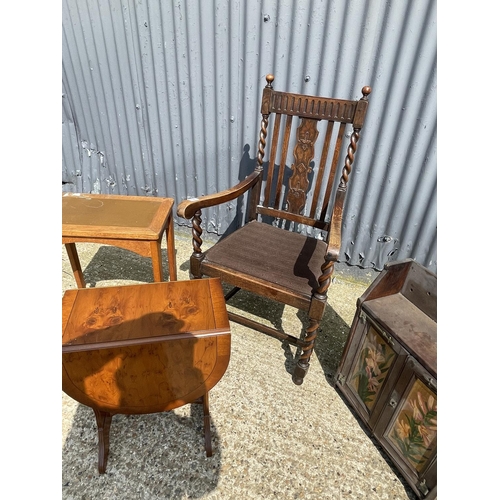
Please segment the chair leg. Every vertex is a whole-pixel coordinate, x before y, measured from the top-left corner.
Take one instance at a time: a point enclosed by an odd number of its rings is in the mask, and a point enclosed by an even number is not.
[[[310,318],[309,326],[306,330],[306,336],[304,340],[305,344],[302,348],[302,352],[299,360],[295,368],[292,378],[293,382],[297,385],[301,385],[308,371],[310,363],[310,358],[312,354],[316,338],[319,325],[319,321]]]
[[[109,438],[112,416],[110,413],[98,410],[93,408],[96,417],[98,432],[98,470],[101,475],[105,472],[109,453]]]

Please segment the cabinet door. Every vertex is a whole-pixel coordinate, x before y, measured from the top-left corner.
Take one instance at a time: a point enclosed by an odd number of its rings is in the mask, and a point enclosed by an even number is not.
[[[390,392],[402,368],[408,353],[378,324],[361,310],[353,325],[337,379],[337,384],[339,388],[349,400],[362,420],[372,429],[385,405],[383,403]]]
[[[421,498],[431,498],[436,489],[437,449],[437,381],[413,358],[409,356],[398,381],[374,429],[374,435],[388,454],[404,475],[415,491]]]

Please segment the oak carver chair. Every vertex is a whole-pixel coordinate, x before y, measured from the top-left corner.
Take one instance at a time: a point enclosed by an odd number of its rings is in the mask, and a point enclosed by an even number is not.
[[[262,117],[259,143],[255,170],[236,186],[218,193],[185,200],[178,204],[177,215],[185,219],[192,219],[192,234],[193,252],[189,262],[191,278],[220,277],[222,281],[234,287],[224,296],[227,302],[240,288],[307,312],[309,324],[302,335],[292,335],[232,312],[227,315],[231,320],[296,346],[301,352],[292,377],[294,384],[301,385],[307,373],[318,330],[327,302],[327,293],[340,252],[342,215],[348,180],[368,106],[369,86],[363,87],[361,100],[341,100],[280,92],[273,89],[274,75],[267,75],[261,106]],[[207,250],[202,252],[202,209],[231,201],[248,193],[246,223]],[[270,117],[274,123],[269,128],[273,130],[266,178],[264,178],[264,159]],[[347,123],[353,126],[345,157],[340,153]],[[310,226],[310,231],[317,231],[321,238],[304,234],[303,226]],[[296,142],[290,147],[292,125],[296,131]],[[289,151],[293,153],[291,168],[286,166]],[[314,164],[315,144],[319,152],[318,163]],[[322,146],[316,145],[318,136],[322,136]],[[321,120],[326,122],[320,132],[318,125]],[[331,196],[336,178],[339,185]],[[343,161],[342,170],[336,168]]]

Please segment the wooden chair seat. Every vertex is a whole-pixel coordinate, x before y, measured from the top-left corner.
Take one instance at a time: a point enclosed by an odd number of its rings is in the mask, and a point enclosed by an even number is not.
[[[318,287],[318,279],[324,259],[327,244],[323,241],[254,221],[247,224],[219,242],[207,251],[201,267],[203,273],[213,276],[218,274],[223,281],[247,290],[251,283],[261,282],[263,295],[301,309],[308,310],[311,300],[311,291]],[[269,282],[273,284],[273,288],[269,288]],[[280,259],[274,259],[277,254]]]

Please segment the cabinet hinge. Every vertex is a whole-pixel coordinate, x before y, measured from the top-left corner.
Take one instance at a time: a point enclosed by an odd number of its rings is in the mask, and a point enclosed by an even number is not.
[[[428,494],[429,493],[429,489],[426,484],[426,480],[424,479],[416,485],[419,490],[424,496]]]
[[[437,382],[431,377],[426,377],[426,381],[428,386],[436,391],[437,391]]]
[[[370,321],[370,325],[391,345],[394,346],[394,341],[392,337],[384,330],[379,326],[372,321]],[[366,324],[367,320],[367,316],[365,312],[361,310],[359,317],[360,321],[362,321],[362,323]],[[368,334],[368,330],[367,329],[366,334]]]
[[[394,347],[394,341],[392,337],[388,333],[381,329],[377,329],[385,340],[392,346]]]

